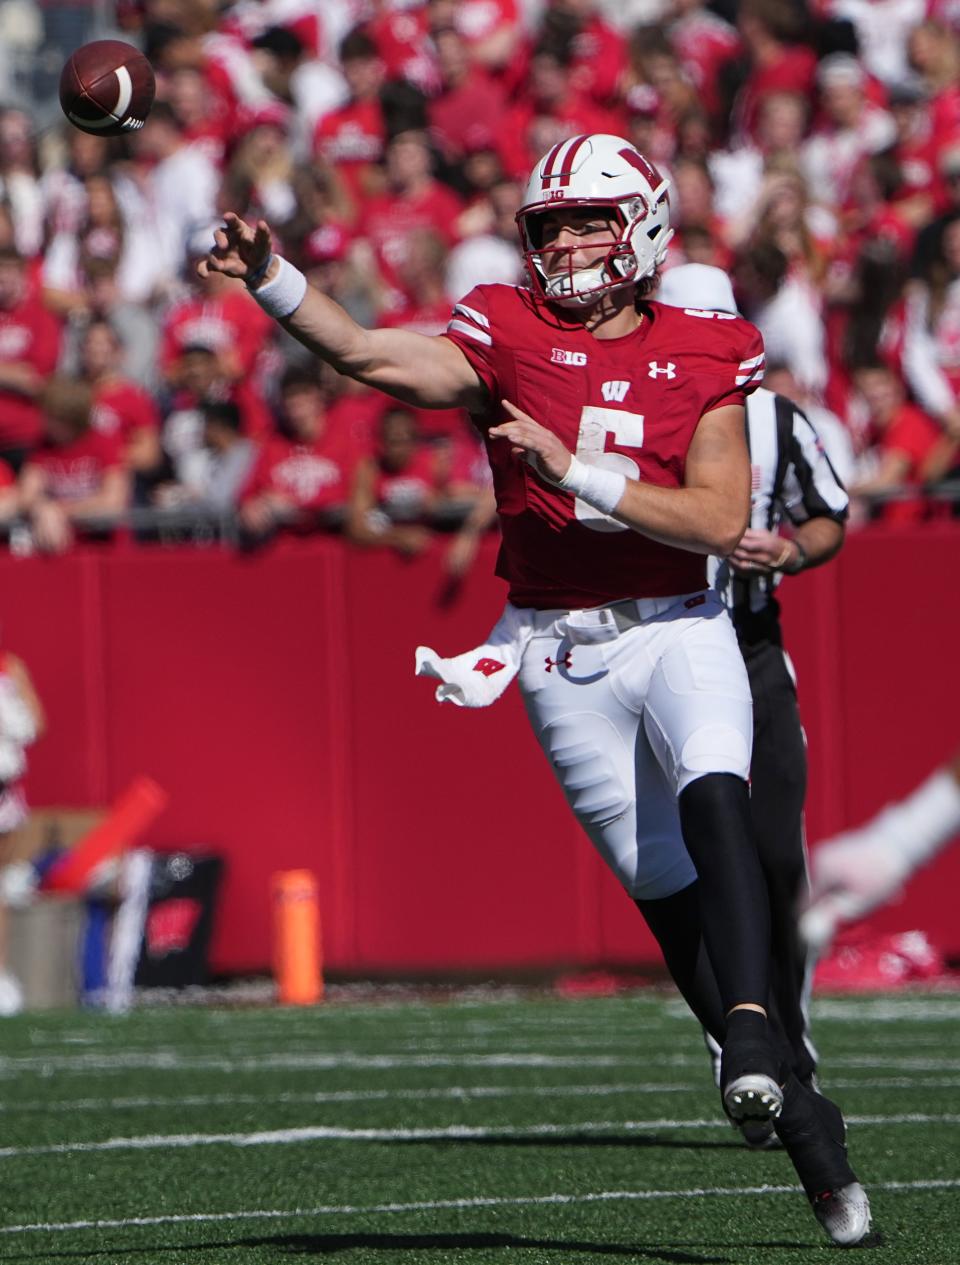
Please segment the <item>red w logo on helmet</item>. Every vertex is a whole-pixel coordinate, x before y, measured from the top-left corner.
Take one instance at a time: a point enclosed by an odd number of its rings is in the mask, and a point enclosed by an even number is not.
[[[654,165],[636,151],[630,148],[624,148],[618,151],[620,157],[642,174],[652,189],[656,189],[662,182],[662,177]]]

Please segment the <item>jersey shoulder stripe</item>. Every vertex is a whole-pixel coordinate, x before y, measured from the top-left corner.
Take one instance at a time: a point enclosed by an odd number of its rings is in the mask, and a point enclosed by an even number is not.
[[[476,342],[486,346],[492,346],[492,342],[489,319],[475,308],[459,302],[454,306],[452,315],[447,327],[448,333],[458,333]]]

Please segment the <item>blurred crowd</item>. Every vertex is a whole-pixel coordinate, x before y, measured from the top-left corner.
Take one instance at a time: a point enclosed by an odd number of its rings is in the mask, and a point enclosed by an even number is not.
[[[553,143],[583,131],[624,135],[669,175],[675,232],[666,266],[698,261],[730,270],[741,311],[761,328],[767,350],[767,385],[795,399],[809,413],[838,472],[857,497],[859,520],[914,521],[953,515],[960,468],[960,2],[941,0],[645,0],[118,0],[112,34],[140,46],[157,72],[157,102],[142,130],[116,140],[90,136],[64,123],[38,133],[29,112],[11,103],[0,110],[0,521],[16,551],[64,551],[77,539],[136,541],[195,539],[201,522],[248,546],[282,534],[335,530],[414,555],[443,531],[451,570],[463,573],[494,514],[482,447],[462,413],[413,411],[324,369],[265,316],[237,282],[194,272],[224,211],[270,222],[278,249],[362,323],[442,332],[452,304],[477,283],[523,280],[514,218],[530,167]]]

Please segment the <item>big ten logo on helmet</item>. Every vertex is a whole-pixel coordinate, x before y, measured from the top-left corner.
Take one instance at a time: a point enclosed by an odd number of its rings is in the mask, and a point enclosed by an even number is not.
[[[566,350],[561,348],[553,348],[551,352],[551,362],[559,364],[578,366],[585,366],[588,361],[586,353]]]

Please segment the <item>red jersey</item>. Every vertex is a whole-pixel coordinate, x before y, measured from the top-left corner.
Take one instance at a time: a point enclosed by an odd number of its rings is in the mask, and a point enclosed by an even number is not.
[[[215,298],[191,297],[175,305],[165,317],[162,334],[160,361],[165,372],[185,349],[195,344],[221,351],[231,348],[237,352],[243,374],[251,373],[257,356],[269,338],[273,322],[243,289],[236,291],[228,291]]]
[[[602,133],[620,134],[620,124],[611,118],[610,112],[602,109],[582,95],[572,93],[565,101],[554,109],[544,110],[534,101],[521,99],[504,114],[497,138],[497,151],[505,171],[513,178],[525,183],[531,169],[541,156],[544,147],[543,132],[538,128],[541,124],[549,127],[551,144],[579,134]]]
[[[91,414],[91,424],[95,430],[103,434],[116,437],[122,442],[128,441],[133,433],[141,429],[156,429],[159,425],[159,416],[157,406],[151,395],[133,382],[120,378],[99,385],[94,391],[94,402]]]
[[[39,467],[45,474],[47,494],[53,499],[65,501],[79,501],[94,495],[100,490],[104,475],[108,470],[123,466],[119,444],[116,439],[91,429],[70,443],[63,445],[43,444],[30,456],[30,464]]]
[[[320,118],[315,129],[313,141],[315,154],[337,168],[355,197],[366,196],[367,190],[363,188],[363,177],[370,167],[381,161],[386,141],[386,131],[380,101],[375,99],[370,101],[350,101]]]
[[[629,66],[629,55],[627,41],[622,34],[595,14],[586,21],[572,43],[573,62],[572,71],[572,86],[601,105],[613,104],[617,98],[621,81]]]
[[[493,135],[505,110],[504,90],[497,82],[475,68],[470,73],[466,81],[455,88],[445,88],[427,104],[427,110],[432,134],[449,160],[460,160],[474,143],[483,144],[489,136]]]
[[[369,34],[376,44],[379,55],[385,64],[390,79],[405,79],[417,86],[429,97],[440,88],[440,78],[429,30],[428,17],[425,7],[415,9],[381,13],[370,22],[367,28]]]
[[[377,505],[396,521],[410,522],[419,520],[431,506],[436,494],[442,491],[445,480],[441,475],[436,451],[420,446],[415,451],[409,463],[401,470],[387,468],[380,459],[376,459],[376,472],[374,489]]]
[[[722,108],[719,79],[721,70],[727,62],[739,55],[741,48],[740,36],[735,28],[716,14],[704,7],[685,14],[669,27],[668,34],[671,44],[687,75],[696,89],[705,110],[712,116]]]
[[[924,461],[942,437],[943,431],[927,414],[909,403],[903,403],[881,436],[878,447],[884,456],[894,453],[908,461],[908,467],[902,478],[902,482],[909,485],[921,484],[920,471]],[[904,499],[891,502],[883,506],[882,517],[885,522],[917,522],[925,517],[925,506],[922,499],[910,500]]]
[[[619,339],[599,340],[558,309],[536,302],[529,291],[504,285],[478,286],[455,306],[447,334],[468,358],[490,395],[486,412],[474,419],[482,432],[508,418],[499,401],[506,398],[554,432],[578,456],[659,486],[682,487],[688,448],[702,414],[723,405],[740,404],[762,379],[764,359],[760,332],[740,318],[645,303],[639,329]],[[539,609],[575,609],[646,596],[668,596],[706,587],[706,557],[658,542],[616,523],[539,478],[528,464],[515,459],[507,442],[486,439],[503,538],[497,573],[509,581],[511,603]]]
[[[312,445],[275,436],[265,442],[243,494],[244,500],[266,491],[281,496],[300,509],[311,510],[342,504],[347,500],[349,478],[355,459],[355,449],[343,435],[327,430]]]
[[[0,459],[0,490],[15,486],[17,482],[17,477],[13,469],[7,462]]]
[[[43,378],[53,373],[58,360],[60,344],[60,324],[37,297],[28,294],[13,310],[0,312],[0,364],[27,363]],[[0,448],[32,447],[39,439],[43,431],[42,414],[39,404],[31,397],[12,389],[0,388]]]
[[[383,278],[400,293],[404,291],[399,272],[408,254],[410,236],[419,230],[431,230],[443,239],[449,248],[456,240],[455,222],[463,209],[463,202],[452,190],[437,181],[431,181],[422,191],[411,197],[389,193],[370,199],[363,211],[360,230],[372,243]]]
[[[806,99],[814,97],[817,62],[817,55],[812,49],[802,45],[787,45],[776,60],[765,66],[756,66],[751,70],[736,99],[733,111],[734,134],[740,137],[754,138],[761,101],[768,95],[779,92],[794,92]]]

